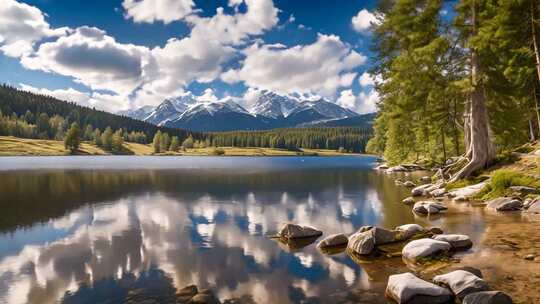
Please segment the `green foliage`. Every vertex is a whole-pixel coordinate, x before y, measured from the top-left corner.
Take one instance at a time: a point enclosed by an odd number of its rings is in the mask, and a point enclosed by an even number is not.
[[[475,197],[483,200],[492,199],[497,197],[504,196],[510,194],[508,188],[512,186],[526,186],[531,187],[540,188],[540,181],[531,176],[529,176],[519,172],[506,169],[501,169],[493,172],[491,176],[491,182],[480,192]]]
[[[101,136],[101,145],[105,150],[110,151],[112,150],[113,140],[113,131],[111,127],[107,127]]]
[[[161,131],[158,131],[154,136],[152,145],[153,147],[154,153],[158,153],[162,152],[161,149],[162,143],[161,145],[162,139],[162,135]]]
[[[160,151],[163,152],[167,151],[169,149],[170,145],[170,138],[168,134],[166,133],[162,133],[161,137],[160,146]]]
[[[64,144],[66,149],[68,149],[73,153],[78,150],[80,143],[81,136],[81,132],[79,124],[75,122],[73,122],[65,137]]]
[[[123,144],[124,142],[122,129],[118,129],[113,135],[112,138],[111,147],[111,151],[117,153],[121,153],[123,150]]]
[[[171,140],[171,144],[170,145],[169,150],[173,152],[177,152],[179,148],[179,140],[177,136],[173,136]]]

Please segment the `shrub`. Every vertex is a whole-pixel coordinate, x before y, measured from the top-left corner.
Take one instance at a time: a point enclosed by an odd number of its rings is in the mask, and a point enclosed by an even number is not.
[[[211,154],[214,155],[219,155],[217,156],[223,155],[225,154],[225,150],[221,148],[213,148]]]

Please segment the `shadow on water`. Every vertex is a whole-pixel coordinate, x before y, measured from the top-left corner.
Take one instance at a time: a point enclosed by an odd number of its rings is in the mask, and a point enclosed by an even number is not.
[[[138,170],[14,170],[0,173],[0,206],[3,211],[0,221],[0,302],[50,303],[60,300],[67,303],[98,303],[107,298],[120,300],[144,295],[166,299],[178,289],[193,283],[202,288],[212,288],[220,299],[240,299],[244,302],[269,303],[291,303],[305,301],[328,301],[338,293],[352,290],[368,290],[380,282],[370,282],[370,271],[361,269],[345,252],[329,256],[319,252],[313,243],[294,246],[293,250],[286,250],[267,236],[276,232],[283,223],[291,222],[316,226],[327,235],[340,232],[351,233],[364,224],[390,227],[414,221],[409,208],[399,203],[406,189],[396,187],[391,179],[356,164],[297,170],[208,170],[152,169]]]

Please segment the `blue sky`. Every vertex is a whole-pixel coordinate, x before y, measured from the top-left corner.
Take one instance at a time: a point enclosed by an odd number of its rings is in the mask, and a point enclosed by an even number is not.
[[[360,112],[374,111],[377,96],[372,86],[372,77],[364,73],[370,65],[370,25],[374,18],[375,1],[275,0],[245,0],[209,1],[187,0],[105,0],[87,1],[65,0],[1,0],[0,6],[0,82],[111,111],[135,108],[147,104],[156,105],[165,98],[192,93],[202,101],[213,100],[231,96],[247,108],[260,90],[271,90],[281,94],[320,95],[341,105]]]

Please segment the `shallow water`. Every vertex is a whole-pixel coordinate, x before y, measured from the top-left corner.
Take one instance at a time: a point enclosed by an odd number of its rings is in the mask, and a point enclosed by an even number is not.
[[[0,201],[2,213],[0,217],[0,303],[118,303],[136,291],[165,303],[179,289],[190,284],[212,289],[221,300],[234,299],[248,303],[334,302],[337,294],[348,298],[348,293],[359,291],[375,291],[377,302],[384,301],[381,295],[389,270],[372,265],[359,265],[345,253],[330,256],[319,253],[314,244],[293,250],[270,238],[284,223],[290,222],[315,226],[327,235],[340,232],[351,233],[363,225],[377,225],[389,227],[412,222],[443,227],[447,231],[469,233],[476,243],[485,229],[483,214],[453,208],[446,217],[436,219],[415,218],[408,207],[400,203],[409,190],[395,186],[391,177],[373,170],[374,157],[229,157],[99,157],[38,157],[0,158]]]

